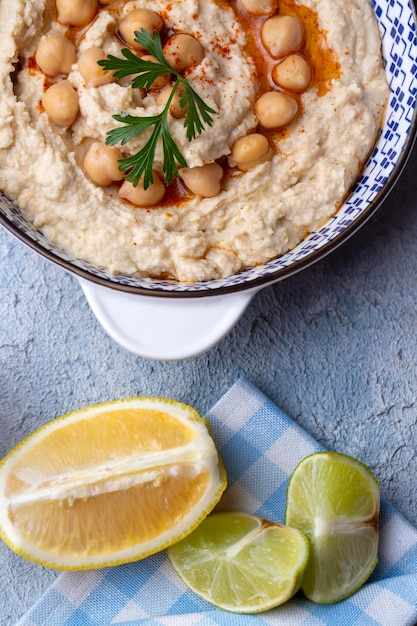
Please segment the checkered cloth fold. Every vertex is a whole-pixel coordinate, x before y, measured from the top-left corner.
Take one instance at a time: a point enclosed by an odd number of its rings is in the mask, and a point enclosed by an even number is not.
[[[205,626],[414,626],[417,622],[417,530],[407,523],[390,504],[383,502],[381,509],[379,562],[371,578],[361,589],[348,599],[333,605],[318,605],[307,600],[300,594],[287,603],[268,612],[257,615],[239,615],[215,609],[187,589],[173,571],[164,552],[138,562],[102,570],[63,573],[19,622],[17,626],[108,626],[112,624],[124,625]],[[221,508],[243,510],[279,522],[283,522],[287,480],[295,466],[303,457],[322,448],[259,391],[242,378],[219,401],[208,414],[214,436],[228,475],[229,486],[221,501]]]

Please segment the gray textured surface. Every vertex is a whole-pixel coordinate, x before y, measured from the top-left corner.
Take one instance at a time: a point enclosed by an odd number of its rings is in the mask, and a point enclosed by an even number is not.
[[[373,468],[381,482],[382,492],[410,522],[417,525],[417,457],[417,176],[417,150],[413,154],[398,184],[375,217],[347,244],[321,262],[294,277],[259,292],[235,329],[209,353],[183,362],[152,362],[129,354],[109,339],[91,313],[76,279],[36,255],[1,229],[0,234],[0,255],[2,266],[0,282],[0,457],[40,425],[68,411],[97,402],[138,394],[163,395],[185,401],[204,413],[241,374],[247,377],[326,447],[355,455]],[[0,625],[14,624],[57,574],[25,561],[0,543]]]

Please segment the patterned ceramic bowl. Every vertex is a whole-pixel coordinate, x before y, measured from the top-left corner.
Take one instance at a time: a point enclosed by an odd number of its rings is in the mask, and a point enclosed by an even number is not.
[[[149,279],[142,279],[121,275],[114,276],[54,246],[45,236],[23,217],[16,206],[4,195],[0,194],[0,222],[16,236],[43,256],[65,268],[79,277],[90,303],[88,284],[113,288],[117,291],[130,294],[175,298],[189,301],[192,297],[211,296],[251,292],[292,275],[322,258],[336,248],[360,228],[379,207],[397,180],[405,164],[414,142],[416,131],[417,68],[416,55],[417,46],[415,6],[408,0],[373,0],[374,8],[383,40],[383,52],[391,93],[384,122],[379,139],[355,187],[339,211],[319,229],[308,236],[296,247],[279,258],[262,265],[223,279],[196,283],[182,283]],[[96,302],[92,308],[106,328]],[[204,348],[195,348],[193,353],[201,352]],[[129,339],[125,343],[129,349]]]
[[[383,50],[391,91],[387,114],[379,140],[354,190],[335,216],[305,239],[294,249],[273,261],[224,279],[198,283],[180,283],[156,280],[145,280],[122,275],[114,276],[59,249],[50,243],[45,236],[23,218],[18,209],[3,194],[0,198],[0,214],[3,225],[43,255],[82,277],[109,286],[126,291],[144,294],[194,294],[225,293],[277,281],[315,262],[334,249],[360,227],[381,204],[401,172],[411,148],[416,130],[417,64],[416,18],[413,6],[403,0],[375,0],[374,7],[383,39]]]

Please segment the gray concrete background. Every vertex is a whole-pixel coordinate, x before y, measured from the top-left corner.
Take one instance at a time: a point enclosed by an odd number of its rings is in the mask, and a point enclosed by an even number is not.
[[[204,355],[183,362],[156,362],[142,359],[122,349],[109,338],[94,317],[75,278],[41,258],[0,228],[0,373],[0,457],[40,425],[64,413],[97,402],[140,394],[172,397],[192,405],[203,413],[243,374],[326,447],[354,455],[370,466],[380,480],[382,492],[412,524],[417,525],[417,243],[417,153],[415,149],[401,179],[374,218],[344,246],[306,271],[259,292],[234,330],[217,346]],[[57,574],[22,559],[0,542],[0,626],[13,625],[54,579]]]

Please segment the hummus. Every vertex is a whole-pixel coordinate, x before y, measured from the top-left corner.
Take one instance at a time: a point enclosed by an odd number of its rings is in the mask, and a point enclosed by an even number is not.
[[[377,138],[388,95],[378,29],[369,0],[283,0],[276,11],[298,16],[306,33],[301,51],[312,70],[311,82],[302,93],[293,94],[299,113],[285,126],[275,130],[260,130],[254,104],[263,92],[280,88],[271,84],[270,69],[273,64],[258,34],[266,17],[247,13],[240,3],[219,0],[125,1],[101,4],[93,21],[81,29],[58,23],[54,4],[46,0],[2,0],[0,4],[0,36],[3,54],[0,63],[0,187],[19,206],[24,215],[56,245],[112,273],[187,281],[204,281],[224,277],[268,261],[288,251],[335,213],[358,176]],[[191,169],[216,161],[224,170],[220,191],[212,198],[190,192],[180,179],[168,186],[163,200],[155,207],[137,207],[118,196],[120,183],[100,188],[85,174],[82,160],[92,140],[105,141],[107,132],[121,124],[112,117],[121,113],[150,116],[162,111],[157,92],[132,89],[131,80],[123,79],[88,88],[75,62],[66,76],[78,95],[80,113],[68,129],[52,122],[41,105],[46,87],[63,77],[49,79],[33,61],[41,37],[52,30],[61,32],[75,44],[77,56],[94,45],[119,58],[124,45],[117,32],[119,22],[132,11],[143,6],[161,15],[165,33],[191,33],[204,48],[204,59],[187,73],[187,81],[214,111],[212,127],[207,125],[191,142],[186,139],[183,119],[169,117],[169,130]],[[261,131],[272,149],[270,158],[242,172],[230,157],[238,139]],[[143,133],[119,148],[124,156],[141,149],[150,134]],[[154,159],[154,171],[161,171],[163,155],[159,141]]]

